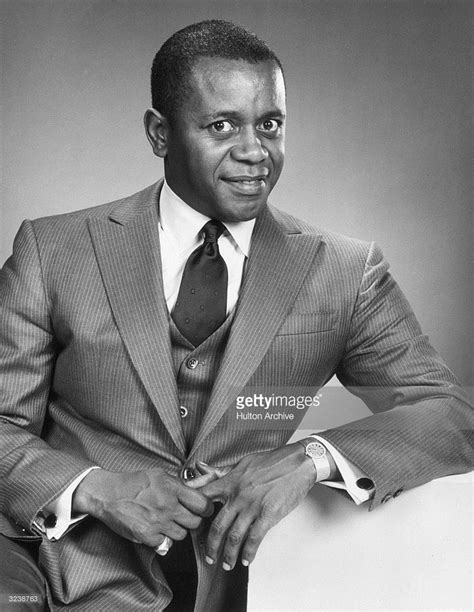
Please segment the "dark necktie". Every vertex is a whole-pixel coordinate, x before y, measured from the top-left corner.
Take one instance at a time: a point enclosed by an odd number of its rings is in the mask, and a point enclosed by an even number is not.
[[[172,311],[173,320],[181,333],[196,347],[200,344],[222,324],[226,317],[227,295],[227,266],[219,251],[217,240],[226,228],[219,221],[211,220],[203,226],[204,236],[204,243],[192,252],[186,263],[176,303]]]

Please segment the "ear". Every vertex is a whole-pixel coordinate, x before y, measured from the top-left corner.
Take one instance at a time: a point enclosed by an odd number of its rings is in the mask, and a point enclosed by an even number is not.
[[[167,151],[167,145],[169,129],[169,125],[167,119],[158,111],[150,107],[145,113],[144,118],[145,131],[149,142],[155,155],[162,158],[166,157]]]

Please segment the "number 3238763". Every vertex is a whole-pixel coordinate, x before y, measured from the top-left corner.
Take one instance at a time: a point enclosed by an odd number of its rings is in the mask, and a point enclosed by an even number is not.
[[[8,598],[9,603],[26,603],[30,602],[34,603],[39,601],[39,596],[37,595],[17,595],[13,594],[15,595],[9,595]]]

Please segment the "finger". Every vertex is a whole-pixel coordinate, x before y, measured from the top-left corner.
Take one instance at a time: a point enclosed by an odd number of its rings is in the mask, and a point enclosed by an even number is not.
[[[185,538],[188,530],[174,521],[175,512],[169,514],[165,514],[158,512],[154,512],[127,518],[127,523],[121,522],[122,529],[114,529],[118,533],[135,542],[146,544],[149,546],[155,547],[160,544],[164,536],[168,536],[175,540],[181,540]],[[126,526],[127,530],[123,530],[123,526]]]
[[[206,561],[211,565],[216,562],[226,537],[227,532],[235,519],[236,511],[227,505],[224,505],[213,520],[210,526],[206,544]]]
[[[198,490],[209,499],[223,503],[225,503],[227,496],[228,484],[227,480],[224,475],[224,477],[216,479],[205,485]]]
[[[184,506],[180,506],[176,511],[173,517],[174,522],[175,522],[186,529],[197,529],[202,522],[202,518],[186,509]]]
[[[177,497],[180,503],[186,508],[193,513],[203,517],[211,516],[213,514],[214,508],[213,504],[209,497],[205,495],[200,491],[195,490],[183,484],[181,485],[177,493]]]
[[[273,525],[268,519],[260,518],[253,523],[248,532],[242,551],[242,564],[247,566],[254,560],[259,547],[264,537]]]
[[[206,463],[201,461],[197,461],[196,466],[199,472],[204,475],[210,474],[214,474],[215,476],[219,478],[225,475],[232,469],[231,466],[225,466],[221,467],[211,466]]]
[[[185,482],[186,486],[193,489],[198,489],[218,478],[218,476],[213,472],[212,472],[199,476],[191,480]]]
[[[226,537],[222,557],[223,565],[223,569],[227,571],[232,570],[237,562],[239,553],[246,540],[249,531],[252,524],[253,519],[252,515],[244,515],[240,514],[229,528]]]
[[[162,534],[168,536],[173,540],[180,541],[185,539],[188,531],[178,524],[174,522],[170,522],[169,524],[162,528]],[[161,542],[158,537],[158,546]]]
[[[187,535],[188,531],[179,525],[173,522],[170,522],[165,525],[161,526],[159,530],[154,533],[149,535],[146,539],[138,540],[142,543],[144,543],[154,548],[155,548],[161,544],[165,536],[166,536],[176,541],[180,541],[185,539]]]
[[[230,472],[232,468],[231,466],[225,466],[221,468],[214,468],[214,473],[219,477],[217,478],[221,478]]]
[[[204,475],[207,474],[213,473],[215,468],[202,461],[197,461],[196,463],[196,467],[200,473]]]

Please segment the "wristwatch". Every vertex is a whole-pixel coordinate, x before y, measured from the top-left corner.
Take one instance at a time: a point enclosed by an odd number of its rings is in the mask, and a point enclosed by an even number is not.
[[[311,458],[314,464],[316,471],[316,476],[315,483],[328,479],[330,475],[331,469],[327,455],[327,451],[323,444],[317,441],[313,440],[309,442],[305,439],[297,441],[305,448],[305,455]]]

